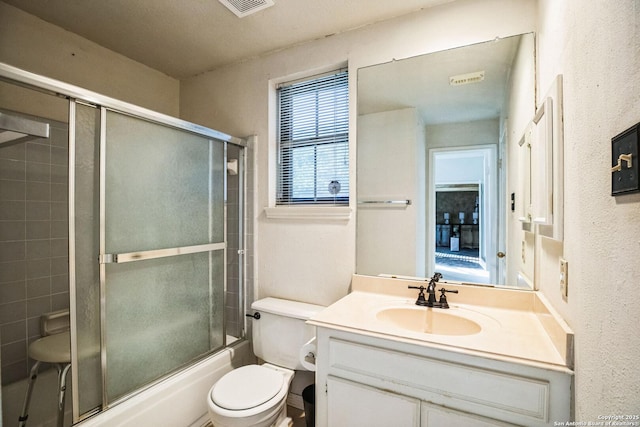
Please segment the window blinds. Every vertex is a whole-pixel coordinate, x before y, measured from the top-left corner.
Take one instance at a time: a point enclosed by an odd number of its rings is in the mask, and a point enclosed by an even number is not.
[[[284,84],[278,88],[278,184],[276,201],[277,205],[298,204],[330,204],[341,205],[348,204],[349,191],[348,102],[348,74],[345,69],[308,80]]]

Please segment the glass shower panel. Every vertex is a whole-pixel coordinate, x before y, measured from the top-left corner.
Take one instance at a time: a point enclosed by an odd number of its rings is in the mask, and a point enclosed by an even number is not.
[[[177,369],[223,344],[225,231],[224,226],[225,146],[222,142],[107,110],[104,147],[103,260],[105,264],[103,284],[104,306],[104,362],[106,366],[106,400],[107,404]]]
[[[74,371],[74,386],[72,390],[74,394],[74,402],[78,402],[74,408],[76,421],[80,415],[100,407],[102,403],[102,381],[100,351],[100,270],[97,262],[99,251],[99,164],[100,109],[80,104],[75,104],[75,141],[71,142],[75,145],[74,166],[70,171],[73,177],[74,198],[70,209],[74,223],[71,231],[76,236],[69,241],[73,243],[72,252],[72,272],[75,283],[75,298],[76,334],[76,347],[73,355],[77,364],[77,375]]]
[[[107,111],[106,146],[106,253],[116,253],[188,246],[224,241],[224,144],[193,134],[111,111]]]
[[[223,251],[215,251],[120,264],[108,264],[106,270],[107,283],[106,290],[106,309],[107,325],[105,333],[107,372],[107,399],[111,402],[177,369],[211,350],[210,335],[210,288],[209,284],[210,254],[214,264],[222,264]],[[217,324],[221,326],[220,311],[214,315]],[[220,283],[213,283],[214,287],[222,289],[220,277]],[[222,345],[222,335],[218,333],[219,339],[217,345]]]

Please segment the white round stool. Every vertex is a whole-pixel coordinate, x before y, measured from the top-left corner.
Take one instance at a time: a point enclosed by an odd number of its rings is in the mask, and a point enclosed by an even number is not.
[[[41,363],[51,363],[56,367],[58,374],[58,400],[57,427],[63,427],[64,419],[65,394],[66,388],[66,376],[71,366],[70,345],[70,331],[60,333],[46,336],[35,341],[30,344],[28,353],[30,358],[36,361],[31,370],[22,412],[19,418],[19,427],[25,427],[28,416],[28,410],[34,385],[38,375],[38,371]]]

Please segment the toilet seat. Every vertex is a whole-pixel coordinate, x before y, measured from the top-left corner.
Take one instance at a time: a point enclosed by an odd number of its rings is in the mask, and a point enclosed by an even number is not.
[[[286,401],[294,371],[269,364],[249,365],[237,368],[227,373],[214,384],[207,395],[208,410],[214,426],[229,427],[271,427],[282,413],[286,418]],[[214,399],[220,400],[223,405],[234,407],[242,409],[228,409],[217,403]],[[262,389],[262,392],[246,393],[255,386],[255,390]],[[261,400],[265,401],[251,408],[250,406]],[[273,392],[274,385],[277,389],[275,395],[269,397]],[[273,377],[270,373],[274,373],[281,378]],[[230,394],[222,398],[223,393]],[[254,395],[247,399],[247,394]],[[240,374],[235,373],[240,370]]]
[[[248,365],[236,369],[223,376],[215,385],[211,390],[211,399],[218,406],[225,409],[238,411],[250,409],[261,405],[275,397],[283,388],[284,376],[280,372],[258,365]]]

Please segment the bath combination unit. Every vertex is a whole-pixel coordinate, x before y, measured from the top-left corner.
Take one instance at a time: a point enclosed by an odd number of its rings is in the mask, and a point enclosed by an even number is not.
[[[286,401],[289,389],[295,370],[306,370],[300,361],[300,349],[315,336],[315,327],[306,324],[306,320],[321,311],[324,307],[316,305],[273,298],[266,298],[254,302],[251,307],[254,312],[252,334],[255,355],[266,363],[259,365],[254,364],[241,367],[228,373],[215,383],[208,393],[207,400],[210,416],[214,427],[240,427],[244,426],[267,427],[273,426],[280,427],[288,426],[291,420],[286,415]]]

